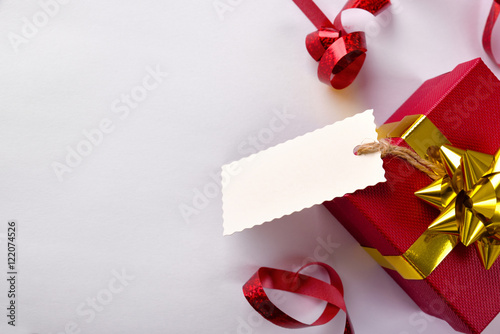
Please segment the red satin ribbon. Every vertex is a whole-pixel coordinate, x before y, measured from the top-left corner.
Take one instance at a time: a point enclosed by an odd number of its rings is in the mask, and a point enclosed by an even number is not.
[[[279,326],[287,328],[301,328],[320,325],[327,323],[337,315],[339,310],[343,310],[347,316],[344,334],[354,334],[349,318],[343,297],[344,293],[341,279],[334,269],[323,263],[314,262],[306,265],[299,269],[297,273],[276,269],[262,267],[247,281],[243,287],[243,291],[246,298],[253,308],[266,319]],[[305,324],[289,316],[274,305],[265,293],[264,288],[276,289],[300,294],[327,301],[327,304],[324,311],[318,319],[313,324]],[[322,267],[328,272],[330,279],[330,284],[312,277],[300,274],[302,270],[311,265],[317,265]]]
[[[341,19],[342,11],[353,8],[363,9],[374,15],[378,14],[390,4],[390,0],[349,0],[332,23],[312,0],[293,0],[294,2],[310,20],[318,30],[308,35],[306,39],[306,47],[312,57],[317,61],[319,61],[318,76],[321,81],[337,89],[342,89],[350,85],[354,80],[358,74],[363,64],[366,57],[366,44],[364,32],[359,31],[347,34],[342,24]]]
[[[495,0],[492,5],[485,27],[483,34],[482,43],[483,43],[483,47],[490,58],[500,67],[500,63],[498,62],[493,54],[491,42],[492,40],[492,31],[497,20],[500,12],[500,0]]]

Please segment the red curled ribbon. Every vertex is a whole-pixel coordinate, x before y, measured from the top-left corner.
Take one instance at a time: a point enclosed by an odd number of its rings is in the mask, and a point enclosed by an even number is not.
[[[357,8],[365,10],[376,16],[390,4],[390,0],[349,0],[332,23],[312,0],[292,0],[296,4],[315,26],[318,30],[308,35],[306,39],[306,46],[309,53],[315,60],[319,62],[318,76],[321,81],[337,89],[342,89],[350,85],[354,80],[358,74],[363,64],[366,57],[366,44],[364,32],[359,31],[357,32],[347,33],[341,23],[341,12],[347,9]]]
[[[243,291],[247,300],[255,310],[265,318],[276,325],[287,328],[301,328],[313,326],[322,325],[330,321],[338,314],[339,310],[343,310],[346,314],[346,322],[344,334],[354,334],[349,318],[343,297],[344,293],[341,279],[334,269],[323,263],[316,262],[305,265],[295,273],[277,269],[262,267],[247,281],[243,287]],[[265,293],[264,288],[276,289],[304,295],[327,301],[325,309],[319,318],[313,324],[305,324],[287,315],[273,304]],[[325,282],[312,277],[300,274],[302,270],[311,265],[317,265],[323,267],[329,275],[330,279],[330,283]]]
[[[492,38],[492,31],[498,18],[500,11],[500,0],[495,0],[492,5],[485,27],[483,34],[482,43],[483,43],[483,47],[490,58],[500,67],[500,63],[496,59],[493,54],[491,42]]]

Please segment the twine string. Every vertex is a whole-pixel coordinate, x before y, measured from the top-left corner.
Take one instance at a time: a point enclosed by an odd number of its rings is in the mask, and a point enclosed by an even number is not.
[[[445,173],[445,171],[441,165],[434,162],[440,158],[436,155],[437,151],[432,148],[426,152],[431,160],[424,159],[412,150],[405,147],[396,146],[390,143],[389,139],[381,139],[379,142],[367,143],[357,146],[355,153],[357,155],[371,154],[372,153],[380,152],[382,158],[389,156],[394,156],[402,159],[408,162],[411,166],[428,175],[431,179],[436,180],[442,177]]]

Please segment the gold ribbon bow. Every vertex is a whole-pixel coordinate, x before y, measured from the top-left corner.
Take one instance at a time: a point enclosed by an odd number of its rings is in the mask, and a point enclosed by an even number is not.
[[[443,167],[442,171],[436,171],[438,179],[414,194],[441,210],[440,215],[432,222],[428,228],[410,247],[405,253],[399,256],[384,256],[376,248],[363,247],[381,266],[399,272],[405,279],[422,280],[431,274],[460,241],[467,246],[474,244],[485,268],[489,270],[500,254],[500,149],[494,156],[469,150],[462,150],[454,147],[425,115],[411,115],[398,122],[385,124],[378,129],[379,138],[401,138],[422,158],[428,159],[437,165]],[[439,154],[428,154],[437,148]]]
[[[442,145],[439,150],[439,162],[445,167],[446,173],[442,178],[433,182],[428,186],[416,192],[415,195],[441,210],[440,214],[431,224],[428,228],[429,231],[459,236],[460,241],[466,246],[474,244],[477,248],[482,262],[486,269],[490,269],[493,264],[500,254],[500,205],[499,201],[500,191],[500,149],[495,156],[469,150],[463,150],[447,145]]]

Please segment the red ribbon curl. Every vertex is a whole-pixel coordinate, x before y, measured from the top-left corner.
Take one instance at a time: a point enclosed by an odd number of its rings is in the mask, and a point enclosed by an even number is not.
[[[344,334],[354,334],[349,318],[343,297],[344,293],[341,279],[334,269],[323,263],[316,262],[307,264],[301,268],[295,273],[277,269],[262,267],[247,281],[243,287],[243,291],[247,300],[255,310],[265,318],[276,325],[287,328],[301,328],[325,324],[331,320],[338,314],[339,310],[343,310],[346,314],[346,322]],[[264,288],[276,289],[304,295],[327,301],[325,309],[319,318],[313,324],[305,324],[289,316],[274,305],[269,299],[264,290]],[[317,265],[323,267],[327,272],[330,278],[330,283],[325,282],[312,277],[300,274],[302,270],[311,265]]]
[[[492,32],[496,22],[500,13],[500,0],[495,0],[492,5],[486,24],[484,30],[482,39],[483,47],[490,58],[500,67],[500,63],[498,62],[493,54],[492,47]]]
[[[312,0],[292,0],[296,4],[315,26],[318,30],[310,34],[306,38],[306,47],[312,57],[319,62],[318,72],[318,76],[321,81],[337,89],[342,89],[350,85],[354,80],[358,74],[363,64],[366,57],[366,44],[364,32],[359,31],[350,33],[347,33],[341,23],[341,12],[347,9],[357,8],[365,10],[374,15],[378,14],[386,8],[390,4],[390,0],[349,0],[332,23]]]
[[[321,81],[337,89],[344,89],[353,82],[360,70],[366,57],[366,46],[365,35],[362,31],[347,33],[344,28],[341,21],[341,15],[344,10],[355,8],[363,9],[374,15],[378,14],[390,5],[390,0],[349,0],[336,17],[333,24],[312,0],[293,0],[318,30],[308,35],[306,39],[306,47],[311,56],[319,63],[318,76]],[[495,57],[492,50],[492,32],[500,13],[500,0],[494,0],[483,32],[482,41],[483,47],[490,58],[500,67],[500,63]]]

